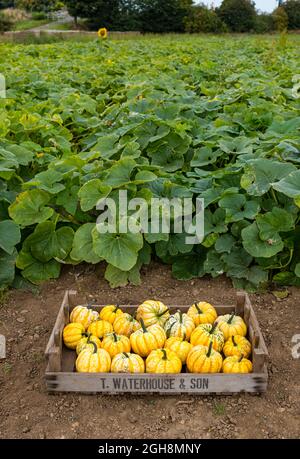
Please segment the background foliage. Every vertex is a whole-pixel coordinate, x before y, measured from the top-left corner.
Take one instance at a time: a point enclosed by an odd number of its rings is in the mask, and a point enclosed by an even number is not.
[[[113,286],[139,282],[140,270],[153,256],[171,265],[174,276],[180,279],[189,279],[207,274],[215,277],[224,273],[233,280],[234,286],[254,290],[270,281],[285,284],[300,285],[300,253],[299,86],[299,38],[295,37],[284,42],[275,39],[186,37],[133,40],[29,46],[3,45],[0,50],[0,72],[5,73],[7,81],[7,99],[0,99],[0,286],[18,285],[21,277],[34,283],[58,277],[63,265],[105,261],[107,265],[105,276]],[[205,199],[205,239],[201,245],[185,245],[183,235],[99,235],[94,228],[98,213],[94,207],[101,196],[115,197],[121,189],[127,189],[131,197],[142,197],[150,201],[151,197],[201,197]]]

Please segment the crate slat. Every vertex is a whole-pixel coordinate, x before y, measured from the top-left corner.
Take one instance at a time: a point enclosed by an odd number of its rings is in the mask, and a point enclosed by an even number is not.
[[[46,373],[46,381],[48,390],[56,392],[101,392],[113,394],[124,393],[134,393],[138,394],[147,393],[162,393],[166,394],[187,393],[199,394],[208,393],[232,393],[245,392],[260,393],[265,391],[267,387],[267,373],[260,374],[254,373],[244,375],[238,374],[187,374],[165,375],[144,374],[128,375],[105,373],[70,373]]]

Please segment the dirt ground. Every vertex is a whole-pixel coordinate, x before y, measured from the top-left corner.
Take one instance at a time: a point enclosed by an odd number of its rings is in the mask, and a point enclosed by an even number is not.
[[[300,359],[293,359],[291,352],[293,335],[300,333],[300,289],[290,288],[287,299],[279,300],[271,293],[251,296],[270,353],[269,374],[269,387],[267,393],[261,396],[246,394],[231,396],[170,396],[153,395],[143,396],[48,395],[45,389],[44,376],[45,366],[44,351],[66,288],[74,288],[86,296],[87,300],[95,299],[100,303],[138,303],[147,298],[159,298],[167,304],[192,302],[196,299],[218,303],[235,301],[235,292],[229,280],[223,278],[214,280],[207,278],[184,282],[172,279],[169,268],[154,263],[142,273],[143,284],[138,287],[129,286],[112,291],[103,279],[102,266],[95,271],[81,266],[65,271],[60,280],[46,283],[37,294],[21,291],[11,291],[0,302],[0,332],[6,336],[8,343],[6,360],[0,361],[0,438],[182,438],[300,438]]]

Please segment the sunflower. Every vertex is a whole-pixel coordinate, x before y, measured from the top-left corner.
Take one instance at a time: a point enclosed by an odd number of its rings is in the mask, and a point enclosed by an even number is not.
[[[106,28],[101,28],[98,30],[98,34],[99,38],[104,39],[106,39],[108,36],[108,32]]]

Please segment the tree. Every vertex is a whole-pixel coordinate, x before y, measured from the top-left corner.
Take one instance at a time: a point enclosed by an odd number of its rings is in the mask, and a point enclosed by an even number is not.
[[[47,13],[52,11],[55,10],[56,5],[57,1],[55,0],[17,0],[15,3],[17,7],[25,10],[31,12],[43,12]]]
[[[3,9],[9,8],[10,7],[14,7],[14,3],[16,3],[12,0],[1,0],[0,3],[0,10]]]
[[[300,0],[288,0],[282,4],[282,6],[287,14],[288,18],[288,28],[291,29],[300,29]]]
[[[144,32],[164,33],[173,32],[184,32],[184,21],[188,14],[192,4],[192,0],[142,0],[138,2],[139,6],[139,14],[141,25],[141,31]]]
[[[185,23],[185,31],[189,33],[218,33],[226,31],[226,26],[218,16],[214,10],[208,8],[203,4],[192,7],[189,14],[186,18]]]
[[[276,29],[278,30],[276,31],[282,32],[286,31],[288,27],[288,22],[289,22],[287,13],[286,12],[284,8],[280,6],[272,14]]]
[[[65,5],[66,5],[71,16],[75,17],[75,22],[77,22],[77,18],[80,17],[90,19],[91,23],[97,27],[104,27],[109,28],[113,27],[114,23],[119,22],[120,12],[120,0],[65,0]]]
[[[268,33],[273,32],[275,28],[274,19],[272,15],[273,14],[264,13],[260,13],[262,14],[257,14],[255,21],[254,30],[257,33],[263,34],[264,33]]]
[[[255,5],[251,0],[223,0],[223,1],[220,7],[216,9],[216,11],[221,20],[225,23],[232,32],[249,32],[253,30],[255,25],[256,14]]]
[[[0,34],[7,31],[11,30],[13,24],[12,23],[9,17],[1,12],[0,13]]]

